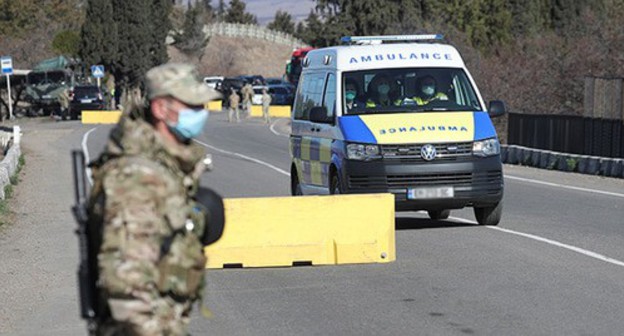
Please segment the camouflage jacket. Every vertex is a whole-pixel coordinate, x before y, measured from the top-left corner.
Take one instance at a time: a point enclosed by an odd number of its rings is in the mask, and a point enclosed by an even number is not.
[[[100,224],[102,234],[98,257],[98,286],[105,297],[138,297],[146,299],[167,294],[180,298],[196,299],[201,291],[206,261],[199,238],[204,229],[203,217],[192,198],[197,188],[199,175],[203,172],[204,150],[194,143],[184,145],[165,142],[154,130],[152,126],[141,119],[123,118],[112,132],[104,153],[92,164],[94,183],[89,203],[90,220]]]

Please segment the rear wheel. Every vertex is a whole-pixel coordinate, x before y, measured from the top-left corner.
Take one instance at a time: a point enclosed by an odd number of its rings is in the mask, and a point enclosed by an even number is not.
[[[435,220],[442,220],[447,219],[450,215],[450,210],[446,209],[444,210],[440,210],[428,211],[428,216],[429,214],[430,219]]]
[[[486,207],[475,207],[474,210],[475,217],[479,225],[488,225],[493,226],[498,225],[500,221],[502,216],[503,202],[501,201],[494,205]]]

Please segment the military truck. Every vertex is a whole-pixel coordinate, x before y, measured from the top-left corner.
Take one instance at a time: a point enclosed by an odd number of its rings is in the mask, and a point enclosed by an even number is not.
[[[30,103],[29,115],[51,115],[60,111],[60,104],[58,98],[61,92],[67,88],[71,89],[75,83],[75,76],[73,70],[75,63],[62,56],[54,58],[48,59],[41,62],[28,74],[26,92],[25,97],[27,102]]]

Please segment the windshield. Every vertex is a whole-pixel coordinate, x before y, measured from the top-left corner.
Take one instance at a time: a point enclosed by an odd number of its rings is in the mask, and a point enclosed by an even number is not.
[[[75,87],[73,93],[74,91],[74,96],[79,98],[90,97],[96,97],[99,93],[99,89],[95,86],[85,86],[83,87]]]
[[[48,72],[47,75],[48,81],[55,84],[62,84],[65,82],[66,78],[65,73],[63,72],[57,71],[59,72]]]
[[[32,85],[44,84],[46,78],[45,73],[41,72],[36,72],[38,73],[33,72],[33,73],[28,74],[28,82]]]
[[[483,111],[475,92],[463,69],[459,68],[402,68],[400,69],[381,69],[347,72],[343,73],[342,79],[344,115],[385,113],[390,112],[460,111]]]

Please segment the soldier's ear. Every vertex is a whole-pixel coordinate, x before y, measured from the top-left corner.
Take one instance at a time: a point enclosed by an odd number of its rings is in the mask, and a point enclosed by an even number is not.
[[[151,106],[151,110],[153,118],[160,121],[166,120],[167,116],[168,103],[165,98],[158,97],[153,99],[150,104]]]

